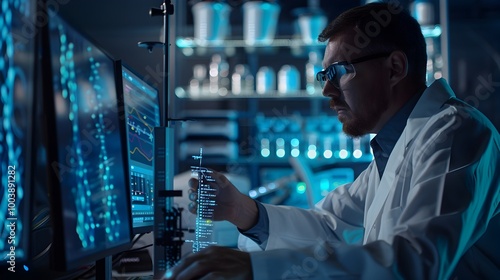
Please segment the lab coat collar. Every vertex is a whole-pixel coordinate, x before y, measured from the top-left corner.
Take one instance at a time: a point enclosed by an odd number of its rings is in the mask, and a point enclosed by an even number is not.
[[[455,97],[454,93],[446,81],[447,80],[441,78],[432,83],[424,92],[415,106],[407,121],[407,125],[404,131],[405,147],[412,141],[422,127],[422,124],[426,123],[428,119],[441,110],[441,108],[450,98]]]

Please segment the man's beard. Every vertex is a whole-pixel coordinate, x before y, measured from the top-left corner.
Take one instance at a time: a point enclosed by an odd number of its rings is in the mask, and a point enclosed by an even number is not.
[[[343,132],[348,135],[352,137],[360,137],[366,134],[375,125],[372,125],[370,127],[368,123],[363,121],[358,118],[354,118],[356,119],[351,119],[343,121],[342,122],[343,126],[342,127]]]
[[[371,132],[374,128],[379,120],[382,114],[387,110],[388,106],[387,102],[381,100],[377,100],[377,104],[369,107],[371,110],[362,116],[354,115],[352,111],[349,111],[351,117],[346,117],[340,116],[339,120],[343,124],[342,129],[344,133],[352,137],[360,137]],[[347,104],[344,105],[347,107]],[[336,103],[338,104],[342,102]]]

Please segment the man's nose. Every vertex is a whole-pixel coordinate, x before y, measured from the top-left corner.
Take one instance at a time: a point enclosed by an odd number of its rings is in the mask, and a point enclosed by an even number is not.
[[[322,90],[322,95],[326,97],[339,97],[340,95],[340,90],[334,86],[331,82],[327,81],[327,83],[326,81]]]

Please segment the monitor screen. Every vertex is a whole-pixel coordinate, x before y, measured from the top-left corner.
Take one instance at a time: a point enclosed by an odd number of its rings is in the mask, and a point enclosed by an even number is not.
[[[28,268],[27,263],[29,256],[30,213],[31,171],[32,126],[33,108],[36,46],[35,39],[35,27],[27,24],[34,22],[36,8],[35,1],[4,1],[2,5],[0,16],[0,146],[0,240],[0,270],[0,279],[9,279],[8,276],[13,277]]]
[[[116,62],[101,49],[72,27],[55,13],[49,11],[49,19],[48,32],[50,67],[52,82],[45,98],[48,122],[48,150],[49,188],[51,199],[51,213],[54,229],[52,263],[54,269],[67,270],[86,264],[129,248],[132,239],[128,171],[124,126],[117,94],[117,75]]]
[[[130,184],[133,227],[134,233],[141,233],[153,231],[154,215],[154,178],[153,159],[154,155],[153,148],[154,127],[160,126],[160,112],[158,90],[150,85],[128,67],[124,65],[122,67],[123,95],[128,144],[128,153],[130,176]]]

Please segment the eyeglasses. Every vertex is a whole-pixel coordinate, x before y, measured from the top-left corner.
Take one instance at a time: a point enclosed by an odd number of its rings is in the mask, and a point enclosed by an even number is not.
[[[326,68],[316,74],[316,79],[320,82],[323,89],[327,80],[334,86],[338,89],[340,89],[340,85],[346,83],[356,76],[356,72],[353,64],[359,63],[378,58],[386,57],[391,53],[382,53],[378,54],[369,55],[358,58],[351,61],[345,61],[337,62],[333,63]]]

